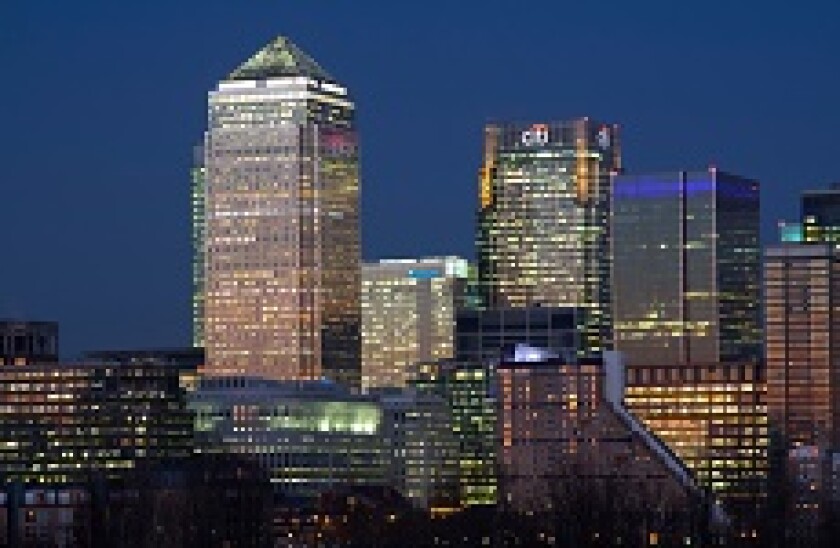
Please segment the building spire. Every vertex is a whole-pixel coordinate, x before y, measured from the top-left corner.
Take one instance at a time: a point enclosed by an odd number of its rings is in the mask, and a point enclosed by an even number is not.
[[[321,80],[334,81],[336,80],[328,73],[310,56],[299,48],[285,36],[278,36],[233,71],[225,80],[231,81],[240,80],[261,80],[275,77],[306,76]]]

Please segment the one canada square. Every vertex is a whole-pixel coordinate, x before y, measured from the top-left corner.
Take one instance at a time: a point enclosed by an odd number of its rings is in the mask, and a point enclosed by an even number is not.
[[[219,375],[245,375],[284,380],[331,379],[356,389],[360,380],[360,302],[359,179],[358,141],[354,125],[354,107],[346,89],[305,53],[284,37],[278,37],[233,71],[209,95],[208,130],[205,136],[206,193],[205,198],[205,339],[207,372]]]

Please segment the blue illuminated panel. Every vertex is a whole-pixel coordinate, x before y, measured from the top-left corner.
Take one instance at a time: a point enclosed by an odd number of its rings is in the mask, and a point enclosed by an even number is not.
[[[674,197],[681,195],[689,196],[715,193],[724,197],[744,199],[756,199],[758,195],[758,187],[749,181],[716,180],[712,178],[694,178],[692,173],[674,173],[672,179],[618,177],[612,190],[615,198],[629,198],[650,199]],[[687,175],[686,180],[682,179]]]
[[[430,279],[437,278],[442,276],[440,270],[436,269],[413,269],[409,271],[408,276],[415,279]]]

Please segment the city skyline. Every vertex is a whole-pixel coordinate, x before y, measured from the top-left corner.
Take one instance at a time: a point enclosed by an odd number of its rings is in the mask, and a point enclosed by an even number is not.
[[[829,546],[840,533],[840,300],[840,172],[832,164],[840,78],[831,51],[840,38],[815,12],[639,6],[485,5],[422,6],[245,8],[210,0],[195,8],[82,7],[66,15],[0,7],[0,62],[11,77],[0,88],[6,131],[0,135],[0,212],[7,224],[0,285],[0,545],[170,545],[583,546]]]
[[[38,19],[28,8],[3,8],[0,57],[23,84],[3,87],[3,104],[16,104],[7,123],[17,131],[3,140],[5,176],[17,200],[3,212],[20,227],[37,202],[43,208],[39,225],[9,243],[20,270],[4,273],[3,284],[17,289],[0,294],[0,316],[59,320],[64,326],[62,352],[71,357],[90,347],[177,346],[189,340],[189,250],[188,225],[190,150],[201,134],[203,93],[243,58],[277,34],[287,34],[356,90],[363,155],[363,258],[455,254],[472,257],[475,167],[480,164],[482,127],[491,120],[547,120],[589,115],[621,124],[625,164],[631,173],[682,168],[703,169],[710,163],[762,181],[764,242],[771,241],[776,220],[795,217],[795,197],[802,189],[824,187],[835,179],[827,134],[835,119],[828,100],[840,86],[831,71],[817,71],[820,55],[811,64],[799,62],[810,54],[830,51],[834,39],[821,16],[768,11],[769,23],[750,23],[747,11],[736,6],[723,19],[710,11],[698,13],[685,32],[714,22],[727,37],[722,44],[682,45],[669,52],[652,47],[676,37],[668,22],[686,21],[673,11],[647,12],[648,21],[624,27],[620,8],[604,15],[601,23],[566,29],[596,54],[612,50],[618,41],[629,48],[617,56],[609,78],[582,64],[578,81],[537,70],[550,62],[562,38],[539,24],[531,32],[532,13],[508,18],[492,8],[480,15],[488,29],[476,35],[471,9],[458,7],[441,19],[417,9],[415,21],[385,25],[396,12],[385,9],[367,19],[354,16],[355,30],[346,30],[300,7],[275,18],[236,12],[248,34],[233,30],[221,9],[174,11],[151,36],[152,11],[141,8],[129,22],[114,7],[98,11],[81,5],[65,18]],[[48,102],[34,66],[48,66],[65,87],[67,102]],[[410,170],[413,148],[431,142],[441,156],[424,170]],[[712,69],[729,83],[689,90],[686,84]],[[474,105],[452,93],[481,74],[490,79],[473,91]],[[510,25],[510,42],[487,54],[491,34]],[[546,8],[546,16],[582,17],[587,10]],[[769,56],[790,75],[782,79],[762,61]],[[452,219],[445,229],[428,227],[431,216]],[[124,103],[134,108],[121,110],[125,132],[110,119]],[[51,264],[86,265],[58,276]],[[185,26],[193,23],[214,37],[198,37]],[[808,135],[800,144],[771,135]],[[774,42],[782,28],[799,39]],[[804,166],[791,158],[805,154],[817,159]],[[749,44],[737,37],[739,25],[749,32]],[[654,38],[641,38],[644,30],[659,29]],[[426,75],[437,71],[442,75],[435,85]],[[429,35],[405,28],[421,28],[429,22]],[[812,82],[809,86],[791,84],[798,78]],[[120,321],[101,321],[129,311]],[[446,192],[446,199],[422,200]],[[380,50],[385,43],[397,44],[387,52]],[[105,42],[118,46],[107,54]]]

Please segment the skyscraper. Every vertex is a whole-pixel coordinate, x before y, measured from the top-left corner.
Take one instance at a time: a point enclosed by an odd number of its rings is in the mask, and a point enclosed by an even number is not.
[[[418,259],[396,259],[364,264],[362,268],[362,384],[365,389],[386,386],[405,387],[409,366],[417,362],[453,357],[455,322],[456,312],[463,307],[466,299],[468,264],[466,260],[458,257],[433,257]]]
[[[617,175],[613,178],[612,201],[613,312],[616,347],[628,362],[626,405],[690,467],[700,483],[718,494],[737,519],[739,529],[749,530],[765,491],[767,475],[766,385],[760,363],[761,336],[760,317],[759,184],[753,181],[711,168],[704,171],[682,171],[644,175]]]
[[[613,303],[616,349],[623,352],[628,365],[714,364],[722,362],[757,361],[760,355],[759,244],[759,187],[757,182],[711,168],[706,171],[666,173],[654,175],[618,175],[614,177],[612,211]]]
[[[490,124],[485,128],[484,159],[480,173],[477,248],[480,281],[486,306],[493,308],[545,306],[586,308],[589,323],[585,333],[589,346],[596,351],[611,348],[609,237],[610,173],[622,168],[617,126],[600,124],[585,118],[571,121],[528,124],[510,123]]]
[[[209,95],[209,125],[205,140],[205,255],[206,264],[205,337],[207,369],[214,374],[247,374],[276,379],[300,380],[327,377],[357,389],[360,379],[360,308],[359,173],[357,136],[354,127],[354,107],[345,88],[287,38],[278,37],[233,71]]]
[[[784,501],[791,529],[802,539],[816,533],[822,519],[831,519],[831,507],[837,500],[832,492],[831,471],[840,453],[840,421],[837,416],[840,399],[840,346],[838,312],[840,308],[840,250],[828,243],[789,243],[767,247],[764,257],[764,271],[767,389],[769,423],[774,433],[775,474],[784,487],[779,496]],[[831,235],[819,232],[810,236],[821,238]]]
[[[204,347],[204,341],[205,264],[205,240],[204,236],[205,228],[205,181],[204,154],[203,146],[199,145],[193,148],[193,163],[190,174],[191,190],[192,246],[192,325],[192,343],[194,347]]]
[[[818,244],[782,244],[767,248],[765,252],[765,280],[766,362],[768,381],[768,409],[770,417],[790,446],[810,446],[818,448],[840,450],[840,423],[835,416],[840,401],[840,380],[836,377],[840,368],[840,342],[837,335],[840,325],[835,313],[840,307],[840,252],[830,245]]]

